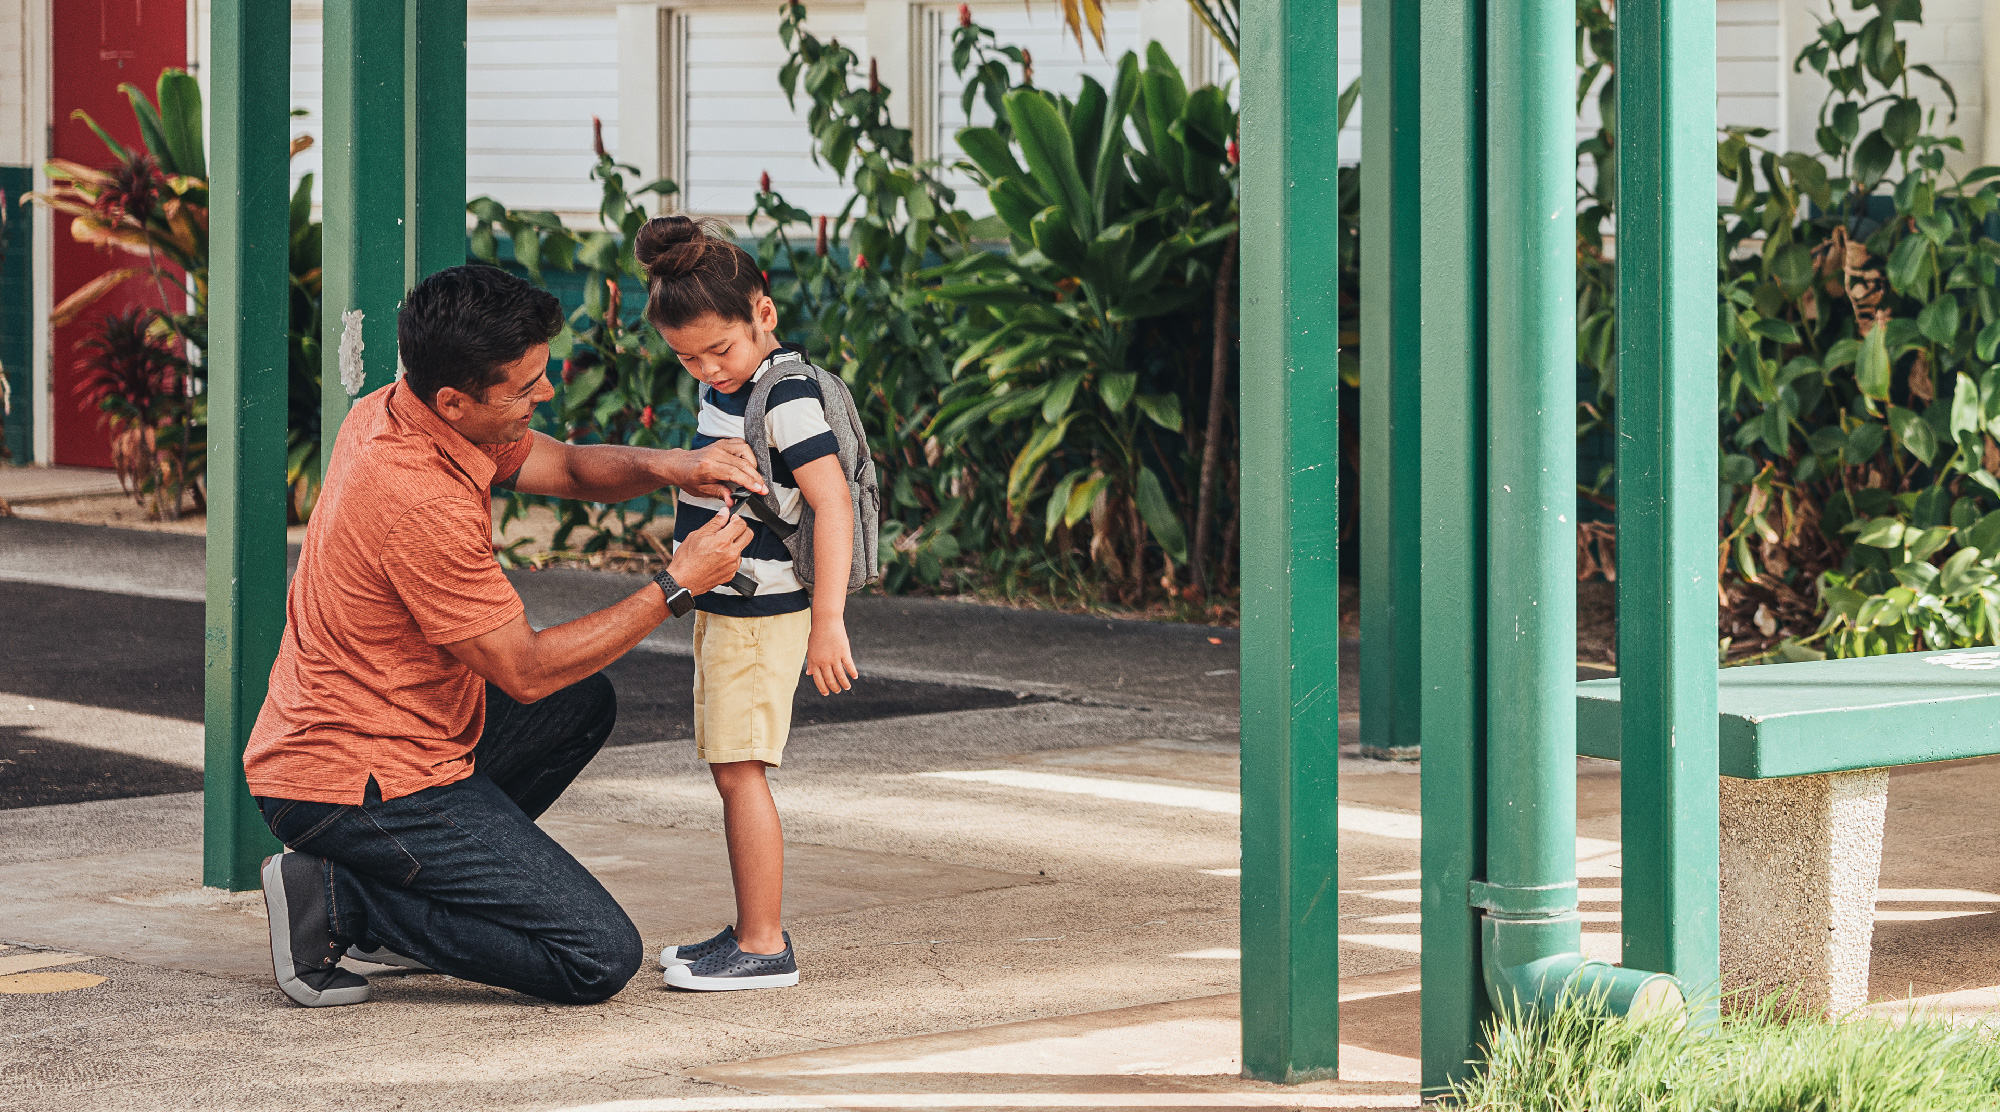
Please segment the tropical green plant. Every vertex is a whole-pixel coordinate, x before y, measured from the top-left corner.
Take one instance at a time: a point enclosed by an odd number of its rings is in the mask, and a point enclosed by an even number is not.
[[[648,193],[663,198],[678,192],[676,183],[662,178],[631,188],[626,181],[641,174],[637,167],[617,162],[603,145],[601,121],[593,119],[593,146],[598,159],[590,174],[602,186],[597,230],[570,230],[554,212],[511,209],[486,195],[472,199],[466,207],[473,219],[468,248],[473,258],[498,266],[511,261],[538,285],[551,286],[553,273],[578,278],[580,301],[551,345],[551,357],[561,361],[560,382],[548,410],[536,415],[536,427],[562,440],[667,447],[685,446],[692,434],[696,384],[643,316],[644,271],[633,254],[637,231],[650,216],[641,203]],[[510,493],[499,524],[503,529],[534,504],[550,503],[559,521],[551,547],[564,551],[579,526],[594,530],[580,551],[597,553],[618,537],[635,540],[669,503],[671,495],[653,494],[631,502],[609,505]],[[502,259],[499,242],[504,233],[511,247],[511,259]]]
[[[1897,25],[1922,19],[1917,0],[1856,0],[1867,21],[1857,30],[1830,16],[1795,61],[1829,81],[1812,153],[1768,151],[1763,129],[1728,128],[1718,143],[1718,166],[1737,192],[1720,210],[1719,280],[1724,516],[1719,528],[1724,652],[1755,659],[1845,656],[1991,643],[2000,635],[2000,372],[1994,368],[2000,341],[2000,242],[1989,234],[2000,167],[1954,173],[1948,155],[1964,148],[1943,130],[1956,116],[1956,93],[1928,66],[1911,64]],[[1603,230],[1614,210],[1615,136],[1607,128],[1578,149],[1597,164],[1596,188],[1582,190],[1579,218],[1579,353],[1599,378],[1599,398],[1580,410],[1580,429],[1608,419],[1615,396],[1615,274],[1603,251]],[[1609,70],[1611,20],[1594,4],[1580,19],[1580,49],[1599,70]],[[1944,109],[1926,106],[1919,92],[1942,94]],[[1616,96],[1608,78],[1601,92],[1607,105]],[[1608,470],[1590,493],[1602,500]]]
[[[932,270],[942,283],[931,296],[968,310],[952,329],[962,349],[954,371],[979,367],[985,374],[958,377],[929,429],[950,447],[981,424],[1019,423],[1029,432],[1008,467],[1006,494],[1010,516],[1019,520],[1032,500],[1045,500],[1039,523],[1048,541],[1090,519],[1090,558],[1134,600],[1143,592],[1149,540],[1175,565],[1189,555],[1185,524],[1160,474],[1177,483],[1184,416],[1178,382],[1134,358],[1145,322],[1197,305],[1213,288],[1224,245],[1235,231],[1233,144],[1237,120],[1222,88],[1190,90],[1156,43],[1142,72],[1136,54],[1125,54],[1110,92],[1088,76],[1075,102],[1023,87],[1003,98],[1014,143],[990,126],[963,129],[957,139],[1012,238],[1012,253],[975,253]],[[1171,446],[1160,442],[1156,429],[1174,437]]]
[[[181,364],[172,390],[162,392],[142,411],[119,408],[120,391],[88,393],[113,416],[114,458],[141,468],[128,476],[136,495],[160,515],[177,517],[183,490],[201,507],[205,454],[208,238],[208,191],[199,85],[185,70],[162,71],[152,99],[134,85],[122,84],[143,140],[143,149],[127,148],[82,111],[76,113],[102,140],[114,164],[106,170],[67,160],[53,160],[44,167],[52,188],[24,199],[71,216],[71,234],[81,241],[142,259],[144,264],[114,267],[75,291],[53,310],[49,324],[60,327],[77,319],[111,291],[131,281],[148,281],[160,305],[143,319],[150,343],[166,341]],[[318,312],[320,275],[320,226],[310,220],[311,175],[306,176],[291,202],[287,476],[291,516],[302,521],[316,499],[319,480]],[[113,358],[129,366],[138,358],[130,318],[108,318],[86,342],[95,345],[91,358]],[[126,441],[136,434],[154,447],[136,453]],[[290,145],[293,156],[310,146],[311,139],[302,137]],[[141,435],[133,421],[157,426]]]

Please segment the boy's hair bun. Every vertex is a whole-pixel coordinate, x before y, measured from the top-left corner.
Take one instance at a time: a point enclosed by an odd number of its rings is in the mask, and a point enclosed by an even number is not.
[[[633,241],[634,255],[649,277],[648,318],[661,328],[680,327],[711,313],[726,320],[750,321],[753,298],[769,293],[767,281],[753,258],[732,239],[726,227],[714,222],[700,222],[683,215],[653,217],[641,227]]]

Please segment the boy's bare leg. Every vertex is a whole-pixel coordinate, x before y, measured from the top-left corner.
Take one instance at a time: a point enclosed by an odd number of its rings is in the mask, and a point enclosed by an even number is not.
[[[782,828],[767,781],[764,762],[754,760],[710,765],[711,771],[723,801],[726,838],[737,905],[736,937],[740,949],[753,954],[777,954],[785,950],[781,918],[784,860]]]

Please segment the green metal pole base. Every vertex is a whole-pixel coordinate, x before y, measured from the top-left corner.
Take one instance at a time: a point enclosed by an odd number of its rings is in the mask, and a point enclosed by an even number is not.
[[[1489,912],[1482,917],[1482,952],[1487,991],[1494,1008],[1503,1015],[1517,1017],[1548,1014],[1570,1000],[1601,1008],[1605,1014],[1637,1021],[1686,1012],[1686,1004],[1679,982],[1667,974],[1625,968],[1585,956],[1580,949],[1580,916],[1573,910],[1549,915],[1515,917]]]

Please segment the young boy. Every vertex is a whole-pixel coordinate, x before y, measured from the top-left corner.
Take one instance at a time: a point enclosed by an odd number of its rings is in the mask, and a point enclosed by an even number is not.
[[[823,696],[847,690],[858,676],[843,621],[852,550],[853,508],[817,384],[805,378],[779,380],[769,393],[764,421],[772,454],[765,505],[796,527],[807,504],[813,508],[814,585],[802,585],[782,538],[740,502],[679,492],[675,522],[676,544],[718,513],[738,513],[754,531],[741,563],[755,593],[723,586],[698,597],[694,630],[696,743],[723,800],[725,830],[737,905],[737,922],[702,943],[669,946],[660,954],[668,986],[709,991],[795,986],[798,970],[790,936],[781,927],[784,839],[765,769],[781,763],[802,664]],[[744,436],[744,409],[756,383],[801,358],[777,341],[777,311],[755,262],[740,247],[681,216],[650,220],[637,237],[636,253],[651,275],[648,315],[687,370],[701,382],[696,446]]]

